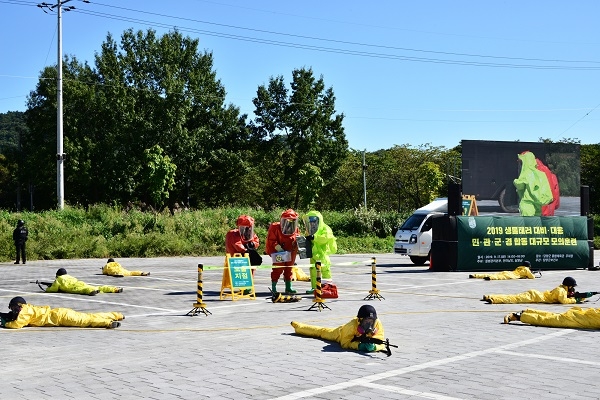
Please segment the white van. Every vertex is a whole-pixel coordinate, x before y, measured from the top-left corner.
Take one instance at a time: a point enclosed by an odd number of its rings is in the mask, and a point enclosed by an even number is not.
[[[402,255],[407,255],[415,265],[423,265],[429,260],[432,240],[432,216],[448,214],[448,202],[447,198],[437,198],[427,205],[416,210],[404,223],[395,234],[394,253]]]

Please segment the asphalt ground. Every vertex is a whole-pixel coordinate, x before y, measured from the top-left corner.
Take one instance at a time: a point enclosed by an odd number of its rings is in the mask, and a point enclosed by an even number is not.
[[[105,260],[94,259],[76,260],[30,261],[25,265],[1,264],[0,301],[4,310],[11,298],[20,294],[31,304],[67,307],[86,312],[121,311],[126,317],[119,329],[49,328],[27,327],[19,330],[1,329],[0,397],[10,399],[359,399],[600,399],[600,384],[597,378],[600,365],[599,331],[535,327],[518,323],[502,324],[506,313],[523,310],[527,305],[491,305],[479,300],[487,293],[516,293],[533,288],[543,290],[555,288],[567,274],[577,279],[579,291],[600,291],[600,270],[544,271],[542,278],[533,280],[489,281],[468,278],[468,272],[430,272],[427,267],[414,267],[407,258],[392,254],[376,255],[376,281],[381,299],[365,300],[372,287],[372,254],[333,256],[332,274],[339,291],[339,299],[327,299],[321,311],[308,295],[296,303],[271,303],[268,290],[270,283],[270,260],[264,256],[265,265],[255,272],[257,299],[220,300],[223,257],[128,259],[118,259],[126,269],[150,271],[150,277],[111,278],[100,274]],[[400,346],[390,355],[342,350],[338,344],[294,335],[291,320],[333,328],[349,321],[364,303],[375,306],[391,343]],[[124,293],[89,296],[66,294],[45,294],[30,280],[51,280],[59,267],[65,267],[70,274],[92,285],[112,284],[124,287]],[[210,314],[188,315],[197,300],[198,264],[204,264],[202,298]],[[562,313],[570,307],[566,305],[541,304],[530,307]],[[295,288],[303,292],[310,283],[297,281]],[[584,307],[600,307],[597,295]],[[300,267],[308,274],[307,260],[299,260]],[[594,265],[598,265],[600,252],[596,251]]]

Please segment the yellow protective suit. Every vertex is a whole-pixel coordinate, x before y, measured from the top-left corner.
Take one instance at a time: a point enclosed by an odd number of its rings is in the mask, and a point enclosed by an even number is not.
[[[305,273],[300,267],[296,266],[292,268],[292,281],[310,281],[310,276]]]
[[[550,291],[541,292],[533,289],[522,293],[511,295],[502,295],[494,294],[485,296],[490,300],[492,304],[506,304],[529,303],[550,303],[573,304],[578,301],[573,297],[567,297],[567,286],[561,285]]]
[[[318,338],[339,343],[345,349],[358,350],[359,341],[352,341],[356,337],[360,337],[361,335],[358,330],[360,318],[356,317],[344,325],[335,328],[331,328],[309,325],[293,321],[292,324],[296,334],[309,337]],[[385,340],[384,331],[383,326],[378,318],[375,322],[375,333],[366,335],[369,337]],[[381,344],[376,344],[376,351],[385,350],[385,345]]]
[[[144,276],[148,274],[141,271],[130,271],[124,268],[117,262],[109,262],[102,268],[102,272],[104,275],[115,276]]]
[[[112,286],[103,286],[97,287],[89,285],[69,275],[65,274],[57,277],[51,286],[46,289],[46,292],[53,293],[60,292],[67,293],[88,295],[94,291],[99,291],[105,293],[117,293],[119,288]]]
[[[117,312],[89,313],[78,312],[67,308],[59,308],[51,309],[50,306],[36,306],[29,304],[23,304],[18,316],[15,321],[6,322],[5,328],[18,329],[27,326],[34,326],[38,327],[49,326],[78,327],[91,327],[106,328],[110,327],[113,321],[119,321],[124,319],[123,314]]]
[[[594,308],[583,309],[579,307],[573,307],[563,313],[556,313],[531,309],[524,310],[521,314],[520,321],[527,324],[538,326],[566,328],[600,329],[600,309]]]
[[[471,277],[475,278],[484,279],[489,278],[489,280],[498,280],[521,279],[535,279],[533,274],[528,267],[521,266],[512,271],[504,271],[492,274],[472,274]]]

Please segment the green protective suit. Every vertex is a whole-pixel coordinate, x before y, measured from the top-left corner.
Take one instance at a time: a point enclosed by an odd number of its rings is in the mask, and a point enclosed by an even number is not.
[[[542,206],[551,203],[553,199],[552,191],[546,174],[536,168],[537,162],[533,153],[526,151],[517,156],[522,161],[521,171],[519,177],[513,181],[520,200],[519,205],[520,212],[522,216],[542,216]]]
[[[104,275],[115,276],[143,276],[145,272],[141,271],[130,271],[124,268],[117,262],[109,262],[102,268],[102,272]]]
[[[567,328],[600,329],[600,309],[594,308],[583,309],[579,307],[573,307],[563,313],[555,313],[546,311],[530,309],[524,310],[521,314],[520,321],[527,324],[539,326],[562,328]]]
[[[51,309],[50,306],[36,306],[29,304],[23,304],[16,320],[4,323],[6,328],[17,329],[27,326],[43,327],[47,326],[80,327],[91,327],[106,328],[110,327],[113,321],[119,321],[124,319],[123,314],[116,312],[92,313],[79,312],[66,308],[59,308]]]
[[[310,260],[311,265],[309,269],[310,273],[312,290],[316,288],[316,280],[317,276],[315,264],[317,261],[321,261],[321,276],[325,279],[331,279],[331,270],[330,272],[331,261],[329,255],[337,252],[337,244],[336,239],[331,229],[324,221],[321,213],[317,211],[311,211],[302,217],[305,225],[308,226],[308,221],[309,217],[313,216],[318,218],[319,222],[318,230],[314,234],[314,238],[312,241],[312,256]]]
[[[344,325],[335,328],[331,328],[309,325],[293,321],[291,325],[295,328],[295,333],[299,335],[326,340],[339,343],[343,349],[357,350],[361,341],[352,341],[356,337],[362,336],[358,329],[360,323],[358,317],[356,317]],[[378,318],[375,322],[375,334],[367,334],[367,336],[382,340],[385,340],[384,331],[383,326]],[[385,350],[385,345],[381,344],[375,344],[375,351]]]
[[[573,304],[577,302],[574,297],[567,297],[567,286],[561,285],[550,291],[541,292],[533,289],[525,292],[513,295],[499,295],[497,294],[487,295],[493,304],[507,304],[530,303],[550,303]]]
[[[521,266],[512,271],[504,271],[492,274],[472,274],[473,278],[477,278],[482,279],[489,278],[489,280],[499,280],[522,279],[535,279],[533,274],[528,267]]]
[[[88,295],[92,292],[98,290],[104,293],[117,293],[118,288],[114,286],[103,286],[97,287],[89,285],[69,275],[65,274],[57,277],[51,286],[46,289],[46,292],[53,293],[60,292],[67,293]]]

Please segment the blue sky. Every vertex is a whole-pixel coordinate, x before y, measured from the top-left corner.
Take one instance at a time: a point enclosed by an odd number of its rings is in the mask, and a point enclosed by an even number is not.
[[[578,139],[582,144],[600,143],[600,34],[600,2],[596,0],[466,1],[419,1],[385,0],[370,2],[349,0],[305,1],[299,2],[275,0],[233,1],[179,0],[175,1],[107,0],[85,2],[72,0],[64,6],[75,6],[75,10],[63,13],[63,52],[94,65],[94,56],[109,32],[118,40],[125,29],[153,29],[162,34],[176,27],[185,35],[200,39],[200,47],[213,53],[215,70],[227,92],[227,100],[253,119],[252,99],[259,85],[266,84],[271,76],[282,75],[289,86],[293,69],[309,67],[335,91],[337,111],[345,115],[344,126],[351,149],[372,151],[406,144],[454,147],[463,139],[478,140],[537,141],[542,137],[557,141],[566,138]],[[57,14],[46,13],[34,2],[26,0],[0,0],[0,112],[25,110],[26,99],[44,66],[57,64]]]

